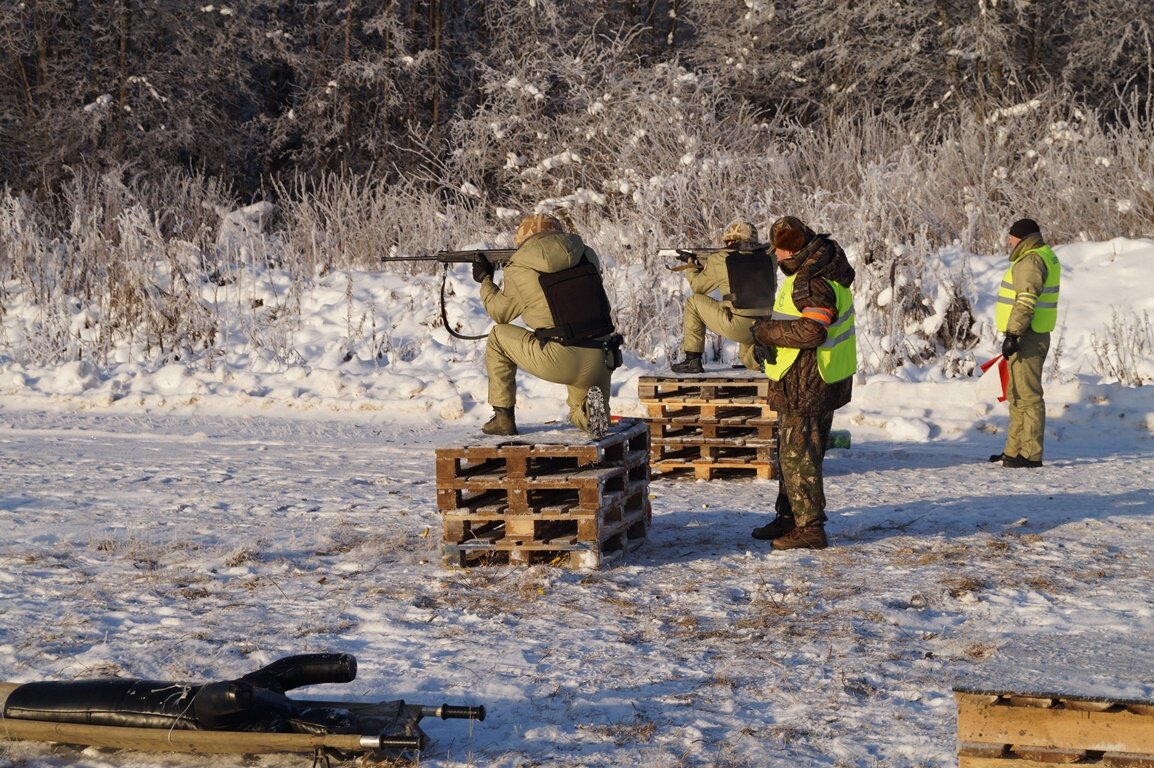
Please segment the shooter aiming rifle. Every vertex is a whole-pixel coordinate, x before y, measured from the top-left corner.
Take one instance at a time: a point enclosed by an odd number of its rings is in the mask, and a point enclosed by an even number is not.
[[[734,309],[772,307],[776,293],[776,280],[777,262],[775,254],[769,244],[746,244],[743,248],[729,245],[704,248],[658,248],[658,256],[673,256],[682,264],[666,267],[671,271],[681,271],[689,269],[703,269],[703,260],[712,254],[726,253],[726,268],[732,293],[724,295],[722,299],[731,302]]]
[[[483,260],[488,261],[494,270],[501,268],[510,260],[516,249],[450,250],[437,251],[433,256],[423,256],[381,257],[381,262],[437,261],[443,265],[440,294],[441,317],[447,331],[454,337],[467,340],[477,340],[486,338],[488,334],[476,335],[462,334],[454,330],[447,317],[445,292],[449,265],[466,263],[473,264]]]

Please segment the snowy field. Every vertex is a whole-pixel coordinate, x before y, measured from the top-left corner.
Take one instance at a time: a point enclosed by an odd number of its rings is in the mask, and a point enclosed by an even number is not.
[[[193,682],[239,676],[284,655],[320,650],[355,654],[361,671],[351,684],[301,689],[299,697],[486,705],[485,722],[424,720],[433,743],[418,764],[446,768],[465,766],[947,766],[955,763],[953,686],[978,679],[994,684],[1022,659],[1047,659],[1036,683],[1099,694],[1154,697],[1154,672],[1147,663],[1154,630],[1154,396],[1095,376],[1084,361],[1117,307],[1093,300],[1110,272],[1120,307],[1147,313],[1154,242],[1128,242],[1072,246],[1057,251],[1067,267],[1061,379],[1046,382],[1050,417],[1045,468],[1013,471],[984,460],[1001,449],[1007,413],[975,380],[946,379],[934,373],[862,380],[833,426],[852,432],[852,448],[828,453],[830,550],[778,553],[750,537],[776,494],[776,481],[652,481],[653,526],[647,544],[611,566],[593,572],[535,567],[441,568],[434,474],[434,449],[481,443],[477,427],[489,416],[478,358],[416,355],[390,366],[269,372],[132,368],[36,370],[0,358],[0,679],[15,682],[117,675]],[[0,766],[301,766],[302,756],[241,759],[85,750],[41,744],[0,742]],[[549,429],[562,408],[560,388],[524,381],[519,421],[527,432]],[[637,416],[636,376],[654,371],[634,359],[615,381],[614,413]],[[991,297],[1004,262],[974,276],[979,294]]]

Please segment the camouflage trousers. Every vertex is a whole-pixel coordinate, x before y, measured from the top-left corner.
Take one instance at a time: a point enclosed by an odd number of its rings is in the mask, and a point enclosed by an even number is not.
[[[1020,350],[1009,359],[1009,381],[1006,392],[1009,409],[1009,425],[1003,453],[1007,456],[1022,456],[1030,460],[1041,461],[1043,456],[1046,411],[1042,383],[1042,371],[1050,344],[1050,333],[1028,332],[1020,336]]]
[[[833,412],[811,415],[779,414],[776,463],[779,480],[778,512],[791,511],[798,526],[824,522],[826,502],[823,477],[823,462],[832,424]]]
[[[739,347],[739,358],[744,365],[751,370],[763,370],[754,358],[754,346],[755,342],[752,331],[753,324],[759,318],[734,314],[730,308],[707,295],[695,293],[688,299],[684,308],[683,321],[683,351],[688,352],[703,353],[705,346],[707,329],[722,337],[738,343]]]

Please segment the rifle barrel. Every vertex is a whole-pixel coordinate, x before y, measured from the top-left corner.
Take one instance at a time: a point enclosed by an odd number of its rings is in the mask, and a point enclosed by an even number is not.
[[[447,264],[466,263],[473,263],[479,258],[484,258],[494,264],[499,266],[509,261],[516,249],[493,248],[489,249],[466,250],[462,251],[446,250],[438,251],[433,255],[410,256],[381,256],[380,261],[385,262],[434,261]]]

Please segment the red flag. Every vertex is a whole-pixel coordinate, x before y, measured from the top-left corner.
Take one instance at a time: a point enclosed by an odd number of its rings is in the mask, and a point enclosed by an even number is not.
[[[997,365],[1001,388],[1001,395],[997,398],[1000,403],[1006,401],[1006,394],[1009,382],[1009,377],[1008,362],[1001,354],[979,366],[984,375],[992,366]]]

